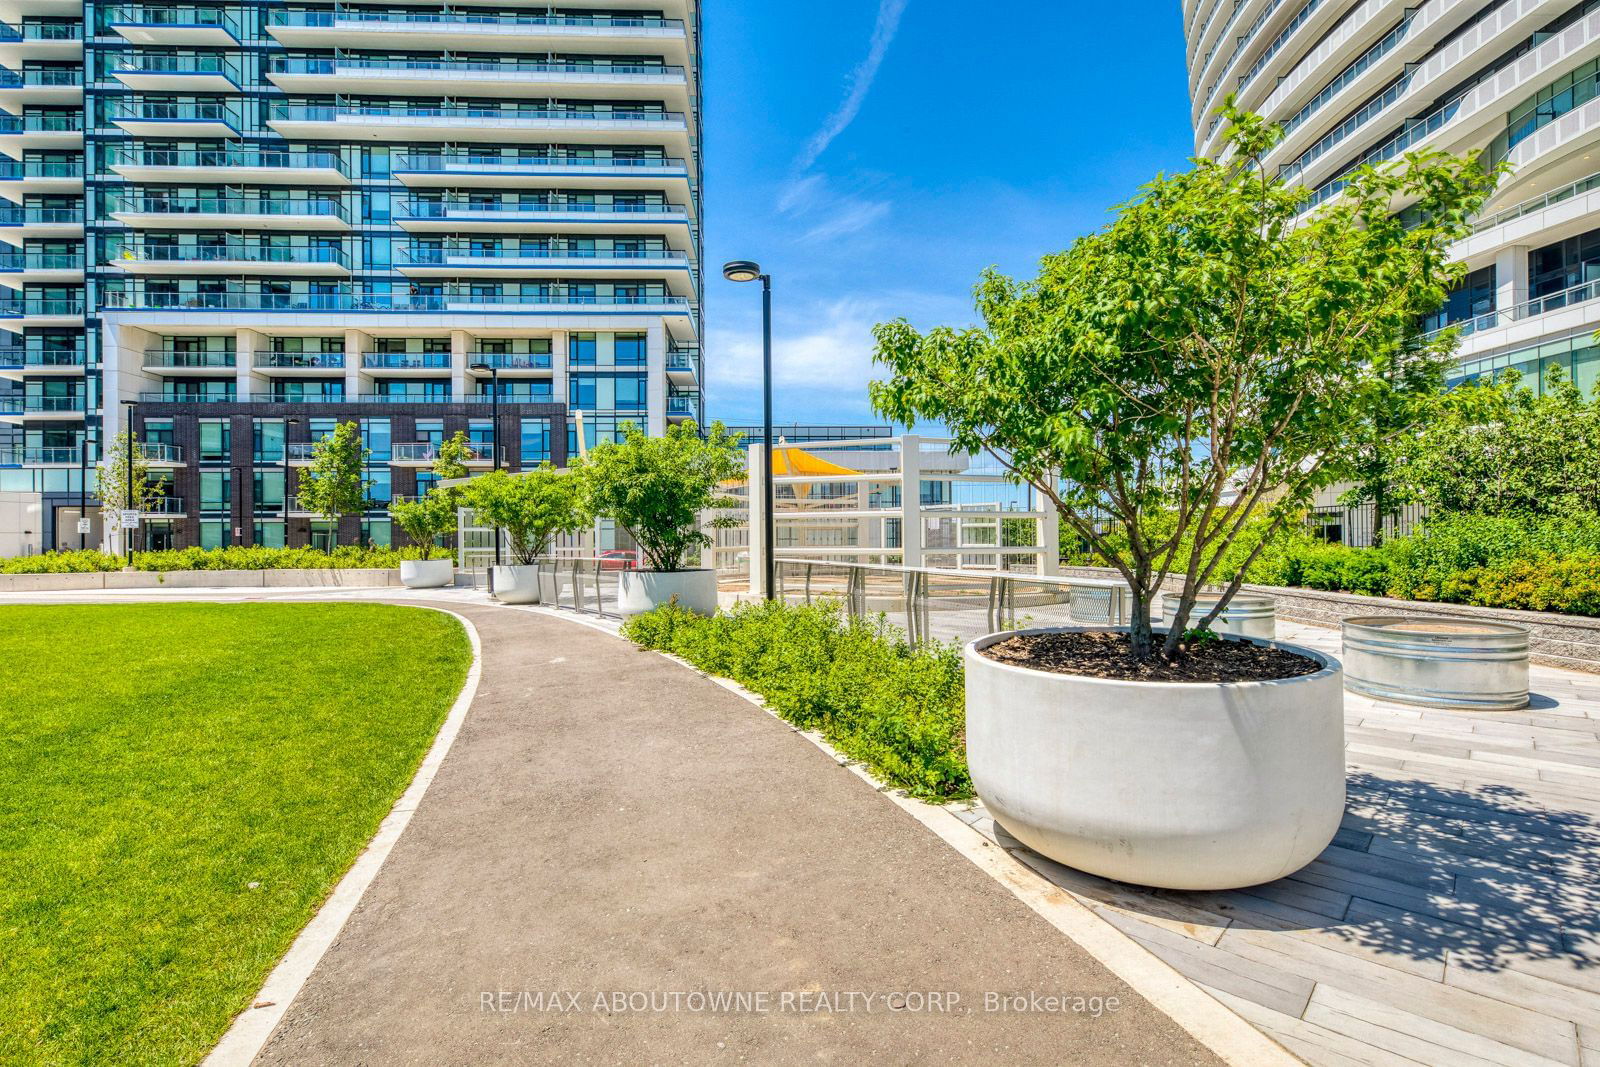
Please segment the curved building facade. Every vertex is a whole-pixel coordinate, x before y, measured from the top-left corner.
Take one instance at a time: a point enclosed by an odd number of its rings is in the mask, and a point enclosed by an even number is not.
[[[1211,156],[1221,151],[1225,130],[1215,112],[1230,91],[1241,105],[1283,125],[1285,136],[1266,162],[1287,180],[1309,188],[1314,205],[1337,197],[1352,170],[1421,149],[1482,150],[1489,161],[1511,163],[1512,170],[1456,252],[1469,272],[1444,309],[1427,324],[1432,330],[1456,325],[1463,334],[1454,381],[1515,367],[1531,382],[1559,363],[1588,391],[1600,377],[1600,351],[1591,338],[1600,323],[1600,0],[1186,0],[1183,6],[1196,153]]]

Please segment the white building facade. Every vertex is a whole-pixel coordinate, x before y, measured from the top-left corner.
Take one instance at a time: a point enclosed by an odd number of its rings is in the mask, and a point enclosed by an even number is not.
[[[1512,170],[1456,252],[1469,274],[1426,329],[1459,328],[1463,336],[1451,384],[1514,367],[1536,386],[1551,366],[1560,366],[1588,392],[1600,376],[1600,351],[1591,338],[1600,322],[1600,81],[1600,2],[1594,0],[1183,0],[1196,154],[1214,156],[1222,150],[1225,127],[1215,112],[1229,92],[1245,107],[1281,124],[1287,133],[1266,162],[1287,180],[1307,187],[1317,204],[1336,196],[1354,167],[1398,158],[1404,152],[1433,148],[1459,153],[1481,149],[1487,162],[1511,164]]]
[[[76,547],[77,505],[103,444],[131,421],[169,488],[138,534],[144,546],[394,542],[387,502],[426,490],[434,448],[458,430],[472,438],[483,466],[525,467],[577,453],[577,411],[590,445],[631,421],[659,434],[672,421],[703,420],[700,300],[701,177],[699,0],[615,0],[589,5],[244,3],[124,3],[0,0],[0,210],[0,281],[10,288],[0,318],[0,492],[38,494],[43,508],[42,547]],[[294,509],[296,473],[318,435],[355,420],[372,452],[369,512],[334,529]]]

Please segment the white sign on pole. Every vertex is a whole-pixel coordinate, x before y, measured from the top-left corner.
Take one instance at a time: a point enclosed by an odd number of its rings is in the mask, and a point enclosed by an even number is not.
[[[136,510],[122,510],[118,512],[120,529],[129,530],[137,529],[139,525],[140,513]]]
[[[76,525],[78,534],[88,534],[92,532],[92,521],[88,518],[79,518]]]

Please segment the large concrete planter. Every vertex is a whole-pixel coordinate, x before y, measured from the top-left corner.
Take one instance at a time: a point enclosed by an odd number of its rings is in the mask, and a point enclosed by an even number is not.
[[[454,583],[454,561],[450,559],[437,560],[408,560],[400,562],[400,575],[402,583],[406,588],[417,589],[426,589],[446,587]]]
[[[1233,636],[1270,641],[1276,638],[1276,602],[1270,595],[1237,593],[1213,623],[1211,629],[1217,633]],[[1214,608],[1221,594],[1202,593],[1197,595],[1195,604],[1190,616],[1191,626]],[[1174,593],[1163,593],[1163,619],[1173,619],[1181,595]]]
[[[528,565],[493,566],[493,586],[495,598],[505,604],[536,604],[541,602],[540,576],[537,566]]]
[[[693,613],[706,616],[714,615],[717,609],[717,582],[715,570],[707,569],[677,571],[628,570],[619,572],[619,613],[625,618],[649,612],[676,599],[680,606]]]
[[[1058,862],[1099,876],[1147,886],[1185,890],[1237,888],[1275,880],[1301,868],[1328,846],[1340,824],[1345,797],[1342,675],[1339,663],[1313,650],[1276,644],[1323,664],[1315,674],[1280,680],[1237,683],[1162,683],[1118,681],[1042,672],[995,662],[979,652],[1013,634],[1004,632],[975,641],[965,648],[968,762],[976,790],[996,822],[1025,845]]]
[[[1349,617],[1341,625],[1347,689],[1375,699],[1414,705],[1472,711],[1516,710],[1529,704],[1529,630],[1524,627],[1482,620],[1388,616]]]

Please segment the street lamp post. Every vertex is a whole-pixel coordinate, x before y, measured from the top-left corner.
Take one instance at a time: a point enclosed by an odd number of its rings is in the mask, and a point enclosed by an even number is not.
[[[123,401],[126,417],[126,465],[125,488],[125,508],[129,511],[133,511],[133,482],[134,470],[133,455],[135,440],[133,423],[136,405],[136,401]],[[132,533],[119,518],[119,523],[125,543],[126,564],[131,570],[133,561]]]
[[[87,519],[87,480],[88,422],[86,413],[84,426],[80,434],[80,488],[79,529],[80,551],[86,550],[87,531],[83,524]]]
[[[491,430],[492,470],[496,471],[500,470],[500,440],[499,406],[498,367],[485,362],[470,364],[470,369],[481,372],[488,372],[491,377]],[[494,528],[494,566],[501,566],[501,534],[499,526]],[[491,593],[493,590],[493,577],[491,573],[490,584]]]
[[[772,401],[772,325],[771,278],[753,261],[731,261],[723,267],[724,278],[734,282],[761,281],[763,291],[763,420],[765,467],[763,482],[764,595],[767,600],[774,600],[776,579],[775,508],[775,461]]]

